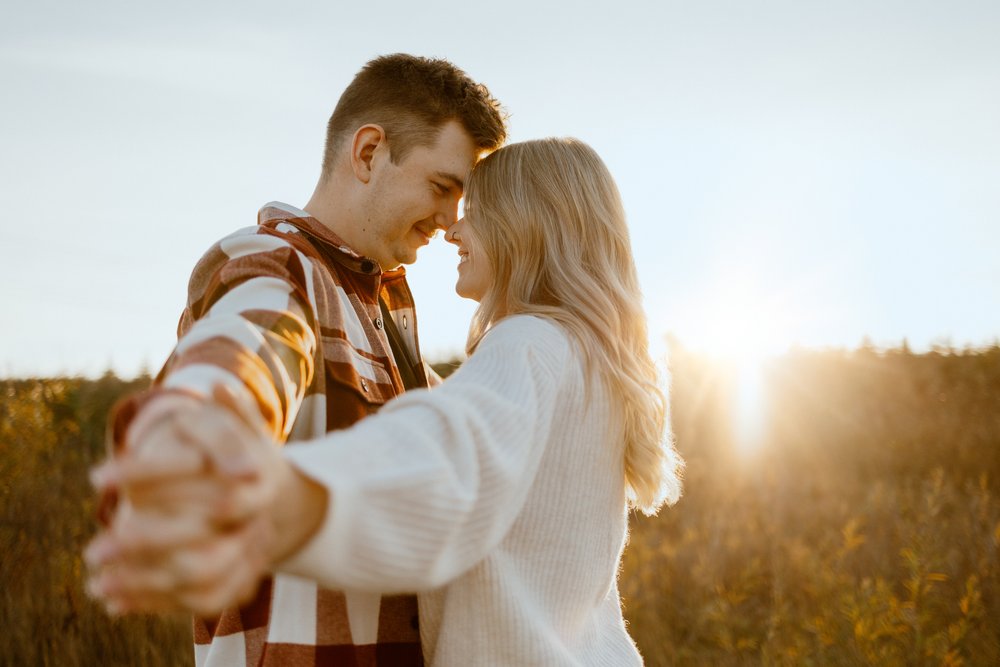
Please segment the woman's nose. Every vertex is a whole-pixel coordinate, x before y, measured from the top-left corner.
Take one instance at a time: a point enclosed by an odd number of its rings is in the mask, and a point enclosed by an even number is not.
[[[459,233],[464,222],[464,218],[457,221],[446,230],[445,235],[445,239],[450,243],[456,245],[460,245],[460,240]]]

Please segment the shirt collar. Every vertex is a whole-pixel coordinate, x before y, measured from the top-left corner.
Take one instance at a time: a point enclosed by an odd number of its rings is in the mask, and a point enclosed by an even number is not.
[[[378,262],[371,258],[361,255],[348,246],[339,236],[307,212],[285,203],[277,201],[273,201],[264,205],[258,213],[258,225],[266,225],[279,231],[294,231],[280,228],[282,224],[287,224],[315,239],[330,252],[331,257],[354,272],[370,275],[380,275],[383,280],[396,278],[405,276],[405,268],[401,266],[389,271],[382,271]]]

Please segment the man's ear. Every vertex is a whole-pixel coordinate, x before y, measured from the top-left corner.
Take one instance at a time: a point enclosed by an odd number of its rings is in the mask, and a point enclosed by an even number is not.
[[[351,162],[353,170],[357,178],[364,183],[368,183],[372,177],[373,165],[377,148],[387,148],[387,140],[385,132],[381,126],[374,124],[366,124],[359,128],[354,134],[351,146]]]

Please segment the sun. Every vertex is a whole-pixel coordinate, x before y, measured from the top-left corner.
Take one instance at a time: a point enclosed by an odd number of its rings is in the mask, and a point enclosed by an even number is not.
[[[697,296],[683,312],[678,313],[674,328],[685,347],[716,360],[732,387],[732,409],[736,453],[751,456],[763,443],[767,400],[765,373],[768,362],[787,351],[795,344],[799,311],[790,303],[786,294],[778,294],[761,288],[745,276],[732,278]]]
[[[784,352],[794,344],[793,312],[786,300],[779,295],[769,294],[745,281],[734,281],[721,288],[717,288],[699,297],[680,322],[685,332],[686,344],[717,358],[741,364],[754,364]]]

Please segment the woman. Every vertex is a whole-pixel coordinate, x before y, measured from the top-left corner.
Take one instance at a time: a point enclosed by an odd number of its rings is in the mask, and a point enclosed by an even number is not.
[[[420,632],[428,665],[628,665],[642,662],[623,624],[616,575],[626,535],[628,506],[650,514],[680,495],[679,462],[666,431],[666,400],[647,348],[646,324],[620,196],[607,168],[591,148],[574,139],[550,139],[510,145],[486,157],[474,170],[465,195],[465,217],[448,230],[447,239],[459,248],[458,294],[479,301],[468,338],[469,360],[436,390],[409,392],[351,429],[281,450],[265,447],[269,461],[259,469],[274,491],[262,510],[275,530],[266,548],[277,570],[310,578],[332,588],[388,592],[420,590]],[[251,429],[232,423],[226,440],[251,439]]]

